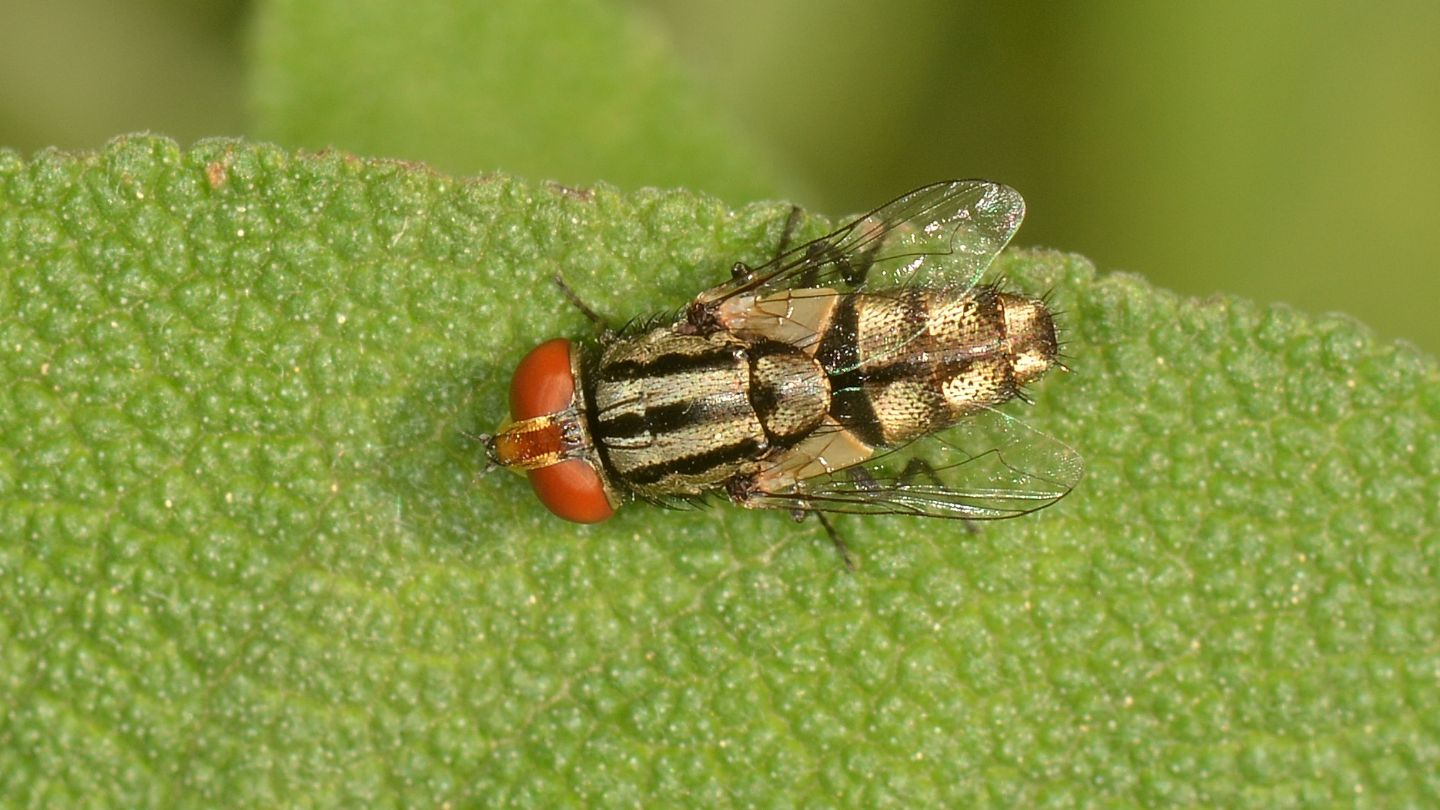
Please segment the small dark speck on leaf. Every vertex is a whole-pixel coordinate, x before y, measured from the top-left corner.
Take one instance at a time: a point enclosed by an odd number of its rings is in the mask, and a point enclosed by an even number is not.
[[[593,189],[572,187],[553,181],[547,181],[544,186],[549,190],[559,195],[573,198],[585,202],[589,202],[594,198],[594,193]]]
[[[207,164],[205,169],[207,181],[212,189],[219,189],[225,184],[228,178],[228,168],[224,162],[216,161]]]

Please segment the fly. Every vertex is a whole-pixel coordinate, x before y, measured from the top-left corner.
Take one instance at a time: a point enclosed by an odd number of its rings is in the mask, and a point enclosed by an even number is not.
[[[1055,322],[1044,300],[1004,291],[979,279],[1019,226],[1025,210],[1021,195],[1005,185],[966,179],[921,187],[830,233],[754,267],[737,262],[728,281],[698,294],[675,323],[626,333],[605,332],[598,347],[582,347],[562,338],[544,342],[521,361],[510,386],[511,419],[485,441],[491,463],[527,472],[538,498],[556,515],[576,522],[599,522],[631,498],[674,506],[717,492],[742,507],[786,509],[797,517],[816,512],[849,563],[849,558],[824,513],[902,514],[971,520],[1011,518],[1049,506],[1072,490],[1084,471],[1077,451],[996,409],[1059,364]],[[566,288],[567,295],[594,321],[601,320]]]

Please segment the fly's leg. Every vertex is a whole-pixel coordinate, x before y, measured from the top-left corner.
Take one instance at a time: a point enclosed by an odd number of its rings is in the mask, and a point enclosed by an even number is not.
[[[945,485],[932,465],[925,459],[916,457],[910,459],[896,478],[897,486],[903,487],[907,482],[919,478],[925,479],[936,486],[943,488]],[[852,483],[863,490],[872,491],[881,489],[881,485],[867,469],[857,466],[846,470],[847,475]]]
[[[569,303],[576,307],[593,325],[601,337],[602,341],[608,342],[615,335],[615,331],[610,328],[606,320],[585,303],[565,281],[560,274],[556,273],[553,277],[553,281],[559,288]]]
[[[862,252],[853,253],[849,255],[839,255],[835,258],[834,262],[842,279],[853,288],[864,284],[873,265],[875,256],[882,242],[877,240]]]
[[[802,208],[793,205],[783,225],[774,256],[764,264],[756,266],[743,261],[736,261],[731,267],[731,284],[744,285],[754,278],[757,269],[778,268],[781,257],[788,252],[791,238],[801,216]],[[677,325],[677,332],[681,334],[707,335],[724,328],[718,317],[719,302],[705,293],[687,307],[683,323]],[[721,299],[726,296],[716,296]]]
[[[792,509],[790,513],[793,520],[801,523],[808,515],[813,514],[824,528],[848,571],[852,573],[856,570],[847,546],[828,518],[821,512],[808,512],[802,509]]]
[[[827,533],[848,571],[854,573],[855,567],[847,546],[833,526],[822,512],[812,512],[803,508],[793,508],[788,511],[793,521],[802,522],[809,514],[814,514]],[[751,476],[737,475],[726,484],[727,495],[733,503],[748,508],[753,508],[758,505],[753,499],[758,491]]]
[[[833,267],[843,280],[852,287],[863,284],[874,261],[874,257],[883,242],[876,240],[862,252],[846,254],[829,241],[820,240],[810,244],[803,261],[804,269],[796,279],[795,287],[814,287],[819,285],[822,268]],[[793,206],[784,228],[775,256],[776,261],[788,250],[788,244],[794,229],[798,224],[801,208]]]
[[[789,248],[790,241],[799,222],[803,210],[798,206],[792,205],[782,229],[773,259],[778,260]]]
[[[821,512],[814,512],[815,516],[827,533],[849,572],[853,573],[856,570],[847,546],[828,518]]]
[[[904,487],[906,482],[918,479],[923,479],[942,489],[947,485],[939,478],[937,471],[926,459],[916,457],[910,459],[897,477],[897,486]],[[872,491],[881,489],[881,485],[868,470],[862,467],[853,467],[847,471],[849,479],[859,488]],[[958,518],[968,533],[974,534],[979,531],[975,521],[963,518]]]
[[[779,259],[788,249],[794,231],[798,225],[802,212],[801,207],[792,205],[791,209],[782,228],[781,234],[771,263]],[[744,261],[737,261],[731,266],[732,279],[743,279],[748,277],[754,272],[755,268]]]
[[[831,269],[848,285],[853,288],[863,285],[866,281],[882,242],[876,239],[862,251],[847,253],[825,240],[812,243],[804,260],[805,269],[798,278],[796,287],[819,287],[821,269]]]
[[[933,466],[926,459],[915,457],[909,460],[901,472],[901,478],[908,480],[918,478],[923,478],[938,487],[944,487],[944,483],[939,477]]]
[[[824,257],[824,263],[833,265],[842,280],[853,288],[858,288],[866,283],[877,256],[886,242],[886,235],[890,234],[899,223],[867,216],[863,221],[856,223],[855,228],[864,229],[859,238],[863,238],[868,242],[863,249],[845,253],[828,243],[820,245],[829,255]]]

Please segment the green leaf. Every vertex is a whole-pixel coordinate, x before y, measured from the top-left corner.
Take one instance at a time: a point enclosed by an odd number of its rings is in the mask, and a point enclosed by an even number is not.
[[[1001,268],[1019,290],[1052,292],[1065,320],[1072,373],[1044,380],[1025,416],[1086,454],[1089,474],[1072,496],[1038,515],[982,527],[896,518],[837,520],[860,565],[847,574],[817,524],[723,506],[687,513],[635,505],[593,529],[557,523],[513,475],[477,476],[482,458],[464,432],[492,428],[503,415],[507,377],[519,355],[541,339],[589,329],[547,280],[558,271],[594,306],[618,320],[675,308],[738,260],[767,256],[789,208],[771,203],[733,211],[695,193],[527,186],[502,176],[460,180],[406,164],[213,140],[184,152],[166,140],[136,136],[94,154],[0,155],[0,782],[16,805],[326,805],[965,806],[978,804],[1435,805],[1440,796],[1440,367],[1350,321],[1223,299],[1189,302],[1058,252],[1010,252]]]
[[[644,185],[696,187],[737,202],[776,194],[775,171],[749,137],[680,72],[662,37],[625,7],[600,0],[492,0],[482,3],[407,3],[382,0],[271,0],[259,4],[249,85],[259,136],[302,148],[335,146],[356,151],[426,161],[450,171],[469,172],[499,169],[584,186],[602,179],[630,189]]]

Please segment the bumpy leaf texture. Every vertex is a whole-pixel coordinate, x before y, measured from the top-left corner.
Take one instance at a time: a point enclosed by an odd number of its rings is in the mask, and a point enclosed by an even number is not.
[[[10,802],[43,805],[885,805],[1440,803],[1440,368],[1408,347],[1378,343],[1357,323],[1231,300],[1185,301],[1060,253],[1012,252],[1000,263],[1011,287],[1052,294],[1067,326],[1070,374],[1054,374],[1013,410],[1086,454],[1089,474],[1070,498],[1037,515],[982,527],[900,518],[838,519],[860,565],[846,573],[818,525],[726,507],[679,513],[640,505],[593,529],[555,522],[513,475],[476,477],[483,460],[466,432],[492,428],[503,415],[508,374],[522,351],[552,335],[586,336],[589,325],[548,283],[555,271],[616,321],[677,307],[739,259],[760,260],[772,251],[788,206],[761,203],[735,212],[695,193],[526,186],[502,177],[457,180],[411,165],[217,140],[185,151],[162,139],[135,136],[86,155],[0,153],[0,775]]]

